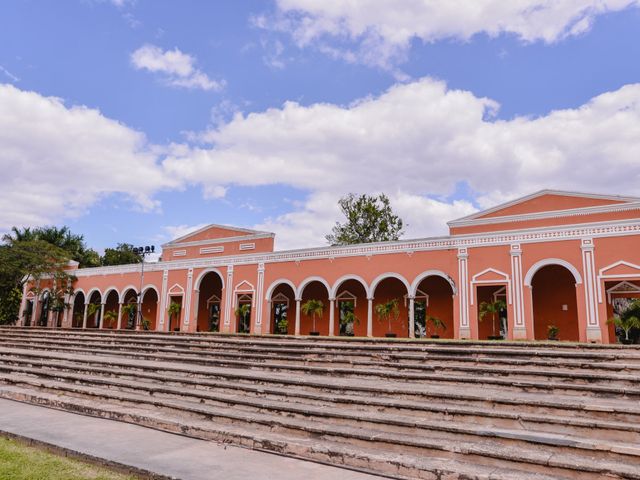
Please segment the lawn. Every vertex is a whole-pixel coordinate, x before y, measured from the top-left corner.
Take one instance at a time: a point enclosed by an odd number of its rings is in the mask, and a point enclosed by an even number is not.
[[[59,455],[6,438],[0,436],[0,479],[5,480],[136,480],[136,477],[119,473],[104,467],[97,466],[93,464]]]

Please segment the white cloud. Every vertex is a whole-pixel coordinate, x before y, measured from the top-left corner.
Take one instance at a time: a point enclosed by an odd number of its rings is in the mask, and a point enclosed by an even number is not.
[[[157,190],[178,185],[166,177],[142,134],[102,115],[99,111],[81,106],[68,107],[58,98],[46,97],[8,85],[0,85],[0,170],[4,173],[0,177],[0,230],[8,230],[11,226],[36,225],[55,222],[62,218],[84,213],[89,206],[106,195],[117,194],[142,209],[154,209],[159,206],[152,196]]]
[[[308,191],[307,201],[290,213],[264,221],[258,228],[277,231],[280,247],[319,245],[339,215],[335,205],[338,198],[348,192],[387,193],[408,224],[407,235],[414,236],[446,233],[444,221],[469,214],[475,208],[467,201],[447,201],[460,182],[466,182],[475,193],[475,201],[484,206],[544,188],[561,188],[582,191],[640,194],[640,84],[630,85],[597,97],[579,108],[556,111],[538,118],[517,118],[507,121],[493,119],[492,115],[499,106],[490,99],[476,97],[469,91],[449,90],[443,82],[426,78],[412,83],[394,86],[379,97],[369,97],[345,106],[318,103],[307,107],[290,101],[281,107],[246,115],[238,114],[230,121],[202,135],[212,147],[174,149],[163,164],[170,174],[213,191],[233,186],[288,185]]]
[[[196,231],[209,225],[209,223],[200,223],[202,224],[190,225],[185,224],[177,225],[171,225],[163,227],[165,233],[156,238],[160,241],[165,242],[179,238]]]
[[[195,67],[196,59],[191,55],[184,53],[177,48],[164,51],[160,48],[153,45],[147,44],[134,51],[131,55],[131,62],[136,69],[143,69],[151,72],[164,74],[164,80],[168,85],[193,89],[200,89],[208,91],[218,91],[224,88],[224,81],[214,80],[210,78],[204,73]]]
[[[435,0],[322,0],[277,0],[277,14],[272,17],[261,16],[254,19],[255,26],[289,32],[300,47],[317,44],[348,60],[358,61],[387,68],[403,58],[413,38],[428,42],[452,38],[466,41],[477,34],[484,33],[493,37],[502,34],[512,34],[527,42],[541,41],[550,43],[588,31],[596,16],[639,6],[640,0],[520,0],[516,1],[494,0],[451,1]],[[326,39],[336,39],[356,42],[354,48],[335,49],[324,44]]]

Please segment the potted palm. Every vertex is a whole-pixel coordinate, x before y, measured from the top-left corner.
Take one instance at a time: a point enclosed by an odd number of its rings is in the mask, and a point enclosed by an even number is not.
[[[339,320],[340,328],[341,335],[348,336],[354,336],[354,325],[360,323],[354,312],[351,310],[345,310],[341,315]]]
[[[625,344],[629,344],[632,342],[629,336],[630,331],[634,328],[640,328],[640,318],[634,315],[627,314],[628,310],[618,317],[616,316],[609,318],[607,322],[608,324],[612,324],[616,327],[624,331],[625,335],[625,339],[620,339],[621,343]]]
[[[101,304],[94,303],[90,303],[87,307],[87,318],[96,317],[98,312],[101,310]],[[100,319],[97,319],[96,326],[96,327],[100,327],[99,326]]]
[[[235,312],[239,319],[240,320],[239,325],[238,333],[250,333],[250,324],[251,304],[246,303],[238,306]]]
[[[559,327],[556,327],[558,326],[552,324],[547,327],[548,336],[548,340],[554,341],[558,341],[559,340],[558,336],[559,332]]]
[[[312,318],[313,325],[313,329],[309,334],[313,336],[317,336],[320,334],[316,329],[316,317],[318,316],[322,317],[323,311],[324,306],[322,301],[314,299],[310,299],[301,306],[302,312],[307,316]]]
[[[131,329],[135,328],[135,320],[137,312],[137,303],[129,303],[122,306],[122,311],[123,315],[127,318],[127,327],[125,328]]]
[[[446,325],[440,318],[433,316],[427,315],[425,320],[426,328],[427,330],[430,323],[433,328],[433,334],[431,334],[430,338],[437,339],[441,337],[437,333],[438,329],[446,330]]]
[[[169,323],[169,329],[171,332],[171,326],[174,320],[178,321],[178,326],[173,331],[179,331],[179,321],[181,309],[181,305],[176,302],[170,302],[167,310],[168,312],[170,325]]]
[[[490,340],[501,340],[504,338],[500,335],[496,335],[496,316],[498,316],[502,310],[506,309],[506,303],[502,300],[496,300],[492,302],[482,302],[480,305],[480,310],[479,315],[480,321],[483,321],[487,316],[491,315],[492,325],[492,335],[487,338]]]
[[[284,335],[288,334],[288,324],[289,326],[288,319],[285,317],[281,317],[276,324],[277,332],[277,334]]]
[[[107,328],[112,329],[116,327],[117,319],[117,314],[114,310],[110,310],[105,312],[104,317],[104,324],[105,328]]]
[[[396,334],[392,332],[392,321],[397,321],[399,317],[399,302],[397,298],[393,298],[386,302],[376,305],[375,309],[377,314],[380,321],[388,321],[388,331],[384,336],[391,338],[396,337]]]

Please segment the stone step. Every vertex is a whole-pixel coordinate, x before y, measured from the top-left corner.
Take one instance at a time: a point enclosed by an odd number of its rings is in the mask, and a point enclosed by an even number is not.
[[[559,372],[563,375],[539,375],[540,371],[532,372],[486,369],[481,367],[460,369],[451,373],[445,368],[426,373],[405,371],[378,367],[373,368],[335,367],[314,366],[303,363],[268,361],[253,363],[243,360],[219,359],[213,356],[177,354],[149,353],[134,351],[62,347],[52,347],[48,350],[80,354],[96,354],[171,362],[176,361],[184,363],[222,367],[235,367],[273,371],[333,375],[356,378],[365,377],[377,377],[400,381],[435,381],[449,383],[466,383],[492,385],[519,391],[534,391],[569,392],[576,393],[591,392],[598,395],[640,396],[640,389],[637,385],[640,380],[629,376],[613,375],[604,383],[597,375],[587,373],[583,375],[575,372]],[[21,345],[22,352],[42,350],[35,342],[31,345]],[[0,346],[0,352],[12,350]]]
[[[515,396],[510,392],[489,389],[451,388],[445,389],[437,385],[385,385],[378,381],[347,382],[320,376],[284,376],[232,369],[214,370],[201,368],[195,371],[191,368],[174,365],[122,360],[115,362],[110,359],[100,362],[100,357],[92,357],[90,366],[86,360],[69,361],[54,357],[43,356],[43,361],[5,356],[1,359],[9,371],[12,364],[24,368],[36,367],[54,372],[79,373],[129,379],[150,379],[205,388],[222,388],[235,391],[254,392],[261,395],[278,388],[290,398],[311,399],[316,400],[318,395],[327,395],[348,404],[358,404],[384,406],[391,400],[395,402],[408,402],[409,408],[425,408],[448,415],[457,414],[460,408],[470,407],[502,413],[507,418],[520,420],[523,413],[545,418],[568,415],[577,422],[606,420],[632,426],[639,424],[640,408],[637,402],[591,399],[587,402],[579,401],[572,397],[555,397],[551,400],[547,395],[521,394]],[[437,404],[446,404],[446,408],[437,408]]]
[[[377,365],[394,368],[425,370],[446,366],[461,369],[469,365],[502,368],[509,367],[543,367],[545,372],[560,369],[571,371],[577,369],[581,371],[590,370],[595,374],[608,375],[612,373],[640,373],[640,362],[636,364],[620,361],[613,363],[608,358],[606,362],[597,362],[569,359],[542,359],[535,357],[531,359],[495,358],[489,356],[473,354],[466,357],[459,355],[453,357],[427,352],[419,354],[395,353],[373,355],[363,352],[355,352],[330,349],[301,349],[241,348],[220,343],[208,345],[202,342],[179,344],[140,339],[128,340],[115,338],[111,340],[97,338],[89,340],[85,339],[34,338],[27,335],[0,336],[0,342],[6,346],[15,346],[30,345],[34,348],[79,347],[107,349],[112,351],[133,349],[148,352],[168,352],[190,354],[214,354],[218,358],[264,360],[276,358],[285,361],[297,362],[303,360],[309,363],[338,365]]]
[[[287,389],[257,387],[241,389],[229,382],[222,384],[167,375],[129,375],[128,379],[113,370],[108,377],[98,372],[75,371],[71,373],[56,367],[38,368],[16,366],[6,361],[0,367],[0,372],[34,376],[48,380],[62,381],[84,385],[123,389],[129,391],[141,390],[154,396],[163,395],[201,402],[221,402],[226,405],[288,412],[292,414],[299,413],[299,408],[322,408],[318,416],[333,412],[333,417],[361,422],[383,423],[404,428],[429,428],[427,422],[433,422],[433,428],[437,431],[456,429],[460,434],[465,426],[526,431],[532,430],[547,433],[640,444],[640,424],[577,418],[568,412],[558,415],[527,414],[521,411],[500,411],[490,408],[474,408],[466,405],[452,406],[428,405],[424,403],[354,395],[346,397],[320,393],[298,392]]]
[[[3,386],[0,390],[0,397],[114,420],[129,422],[170,432],[223,443],[231,443],[247,447],[349,468],[368,473],[382,474],[396,479],[458,479],[491,480],[562,480],[581,477],[542,474],[500,467],[482,465],[446,458],[407,455],[403,453],[383,452],[373,449],[358,448],[328,440],[292,438],[273,432],[256,431],[232,425],[223,425],[201,420],[177,418],[145,408],[132,407],[124,411],[118,406],[107,404],[97,405],[93,402],[77,398],[64,397],[17,387]],[[608,475],[606,467],[587,474],[589,479],[601,474]],[[607,478],[638,478],[624,473]]]
[[[599,447],[595,444],[588,445],[584,442],[577,444],[570,440],[546,436],[545,444],[532,449],[532,442],[525,448],[516,443],[508,445],[484,437],[481,442],[429,436],[415,435],[331,424],[283,416],[233,410],[181,401],[153,398],[147,396],[109,390],[62,384],[12,376],[2,379],[20,385],[40,389],[63,396],[71,395],[87,399],[99,399],[120,405],[124,409],[144,405],[186,419],[208,420],[212,422],[276,432],[297,437],[327,439],[350,445],[416,455],[444,455],[462,460],[466,459],[487,466],[495,465],[498,460],[501,465],[539,473],[547,473],[551,464],[555,470],[571,476],[578,467],[582,478],[588,478],[584,471],[611,472],[623,478],[638,478],[623,475],[635,472],[640,477],[640,466],[635,448],[602,443]]]

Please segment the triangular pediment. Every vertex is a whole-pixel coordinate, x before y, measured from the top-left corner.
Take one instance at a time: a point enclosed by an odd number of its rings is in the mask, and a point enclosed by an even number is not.
[[[590,194],[552,190],[545,190],[511,201],[454,221],[449,224],[477,220],[486,220],[494,218],[517,216],[586,208],[611,206],[626,203],[639,202],[640,198],[609,195]]]
[[[258,235],[272,235],[268,232],[265,232],[237,227],[216,224],[212,224],[194,231],[171,241],[168,245],[178,245],[186,243],[233,238],[238,237],[246,237]]]
[[[640,266],[629,262],[623,261],[619,261],[600,270],[600,275],[610,277],[619,277],[630,276],[635,277],[640,276]]]
[[[505,282],[509,281],[509,277],[506,273],[490,268],[477,274],[473,277],[472,281],[477,282]]]

